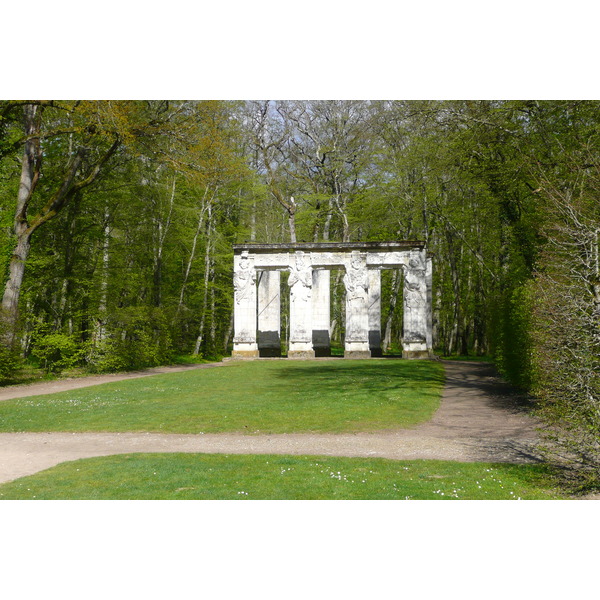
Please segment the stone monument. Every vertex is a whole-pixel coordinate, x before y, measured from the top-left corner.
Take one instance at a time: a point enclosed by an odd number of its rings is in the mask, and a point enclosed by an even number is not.
[[[348,358],[367,358],[381,355],[381,269],[401,268],[404,274],[404,294],[403,358],[428,358],[432,356],[431,278],[432,262],[423,242],[402,241],[398,242],[256,244],[234,244],[234,358],[252,358],[260,356],[277,356],[281,355],[280,312],[280,272],[287,270],[290,306],[289,358],[310,358],[330,355],[330,270],[343,268],[346,296],[346,330],[344,356]]]

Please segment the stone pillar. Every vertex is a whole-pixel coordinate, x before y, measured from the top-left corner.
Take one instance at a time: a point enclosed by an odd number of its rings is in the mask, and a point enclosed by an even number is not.
[[[258,276],[258,348],[260,357],[276,357],[281,356],[280,317],[280,273],[277,271],[261,271]]]
[[[320,269],[322,270],[313,270],[312,303],[312,340],[315,356],[331,356],[330,325],[330,270]]]
[[[379,357],[383,356],[381,345],[381,271],[378,269],[368,269],[368,282],[369,286],[368,291],[368,322],[369,320],[368,332],[369,346],[372,357]]]
[[[256,275],[253,263],[253,257],[249,257],[248,252],[244,251],[241,255],[234,257],[234,342],[232,358],[254,358],[259,356],[256,336],[257,324],[257,314]]]
[[[315,354],[312,343],[312,299],[313,271],[308,258],[303,252],[298,251],[291,255],[290,273],[288,283],[290,290],[290,331],[288,353],[288,358],[314,358]]]
[[[431,357],[433,357],[433,311],[432,288],[432,258],[427,256],[426,263],[426,273],[425,271],[426,287],[427,292],[426,297],[427,302],[426,309],[427,325],[426,338],[426,342],[428,351]]]
[[[369,358],[371,354],[369,348],[368,288],[369,284],[366,262],[366,255],[354,250],[345,265],[346,272],[344,276],[344,282],[346,290],[346,329],[344,358]]]
[[[403,327],[403,358],[429,358],[428,339],[428,327],[427,304],[426,250],[410,252],[404,274],[404,304]]]

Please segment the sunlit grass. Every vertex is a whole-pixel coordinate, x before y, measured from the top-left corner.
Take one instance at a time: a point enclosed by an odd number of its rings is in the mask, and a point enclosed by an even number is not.
[[[186,433],[241,432],[251,434],[297,432],[353,432],[410,427],[428,420],[439,406],[444,379],[443,365],[434,361],[370,360],[357,361],[340,359],[325,361],[268,361],[234,362],[215,368],[160,375],[94,386],[71,391],[0,402],[0,432],[45,431],[140,431]]]
[[[491,357],[484,355],[449,355],[447,356],[441,356],[442,360],[463,361],[488,362],[492,364],[493,360]]]
[[[384,459],[349,458],[305,456],[187,454],[131,454],[85,459],[62,464],[40,473],[0,485],[0,499],[121,499],[156,500],[160,499],[269,500],[315,499],[456,500],[514,500],[560,498],[543,466],[481,463],[461,463],[446,461],[396,461]]]

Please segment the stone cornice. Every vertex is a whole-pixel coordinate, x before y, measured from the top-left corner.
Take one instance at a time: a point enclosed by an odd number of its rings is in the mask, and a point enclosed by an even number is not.
[[[427,244],[423,241],[409,241],[373,242],[350,242],[340,243],[332,242],[310,243],[303,242],[299,243],[271,244],[253,243],[233,244],[234,254],[240,254],[244,251],[248,251],[254,253],[268,253],[304,251],[307,252],[347,251],[378,252],[389,252],[407,250],[423,250]]]

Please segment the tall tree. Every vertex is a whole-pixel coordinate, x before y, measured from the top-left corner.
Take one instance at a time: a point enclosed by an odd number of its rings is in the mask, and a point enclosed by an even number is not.
[[[15,245],[9,267],[9,276],[5,286],[2,302],[3,316],[8,327],[6,341],[11,345],[15,342],[18,314],[18,305],[25,268],[31,246],[31,240],[35,231],[53,218],[78,194],[94,183],[107,163],[123,142],[119,130],[98,132],[94,123],[89,121],[74,127],[59,117],[54,127],[48,128],[43,127],[44,112],[52,110],[53,106],[42,103],[28,103],[22,107],[24,128],[22,166],[14,220]],[[52,188],[44,190],[40,207],[33,216],[29,213],[42,174],[43,140],[60,136],[65,131],[70,137],[76,131],[80,138],[77,147],[72,147]],[[76,107],[62,106],[58,109],[72,114]]]

